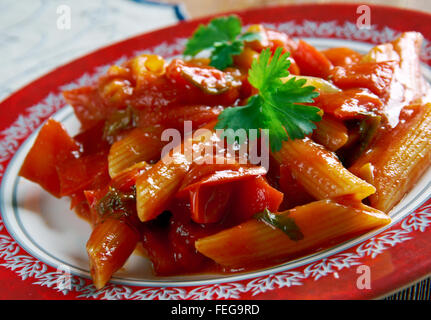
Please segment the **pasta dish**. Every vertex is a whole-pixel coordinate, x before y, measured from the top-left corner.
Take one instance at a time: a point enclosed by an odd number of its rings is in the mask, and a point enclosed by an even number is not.
[[[70,136],[60,123],[51,118],[44,123],[20,170],[20,176],[36,183],[55,197],[70,197],[72,210],[92,224],[92,232],[86,245],[93,282],[98,289],[103,288],[137,248],[151,260],[155,274],[161,276],[203,273],[235,273],[272,266],[328,248],[391,223],[389,213],[413,187],[427,169],[431,160],[431,90],[421,73],[419,56],[423,38],[419,32],[405,32],[393,41],[376,46],[364,55],[344,46],[319,50],[304,40],[291,38],[287,34],[255,24],[245,30],[236,16],[214,18],[206,25],[200,25],[185,45],[184,56],[168,60],[158,55],[146,54],[133,57],[121,65],[114,65],[93,85],[63,92],[64,98],[72,106],[82,128],[76,136]]]

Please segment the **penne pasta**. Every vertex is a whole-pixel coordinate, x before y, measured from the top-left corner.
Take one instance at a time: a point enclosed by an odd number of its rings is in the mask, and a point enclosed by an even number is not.
[[[203,128],[202,134],[197,134],[186,138],[183,144],[175,147],[151,168],[142,175],[136,181],[136,201],[138,217],[142,222],[151,220],[155,218],[165,209],[180,187],[183,180],[191,166],[192,160],[184,154],[189,154],[192,148],[196,155],[200,155],[209,145],[212,149],[213,144],[212,137],[207,135],[211,133],[208,128],[213,128],[215,123],[211,123]]]
[[[121,172],[139,162],[154,160],[160,157],[160,149],[162,146],[160,138],[158,134],[154,132],[151,132],[138,128],[132,130],[129,134],[122,139],[116,142],[111,146],[108,157],[109,169],[109,173],[112,178]]]
[[[370,204],[374,207],[385,212],[389,212],[413,186],[420,177],[431,162],[431,142],[429,138],[431,135],[431,103],[423,106],[416,105],[405,108],[401,114],[401,120],[397,127],[381,134],[370,147],[353,165],[350,169],[353,173],[367,180],[374,185],[377,190],[375,194],[370,197]]]
[[[311,248],[326,248],[363,233],[388,224],[392,220],[382,212],[358,202],[354,205],[339,204],[332,200],[320,200],[283,212],[276,214],[289,223],[291,235],[287,229],[287,234],[280,229],[257,219],[253,219],[234,227],[200,239],[195,242],[196,249],[200,252],[223,266],[235,268],[269,264],[288,260],[309,252]],[[294,238],[299,232],[303,236]]]
[[[141,161],[129,167],[116,175],[111,181],[111,185],[121,190],[127,190],[131,188],[135,185],[137,178],[153,166],[144,161]]]
[[[136,181],[136,202],[138,215],[139,219],[143,222],[151,220],[157,217],[167,206],[178,190],[184,177],[187,173],[191,164],[182,153],[178,153],[173,156],[173,160],[167,163],[162,160],[158,162],[150,169],[140,176]]]
[[[125,221],[110,218],[101,222],[94,228],[86,246],[90,264],[90,269],[93,281],[97,289],[102,288],[110,279],[113,273],[122,267],[134,250],[139,240],[139,234],[134,227],[129,226]]]
[[[277,152],[273,153],[273,157],[282,165],[287,165],[291,171],[293,176],[305,189],[308,193],[318,199],[324,199],[337,197],[345,195],[353,194],[360,200],[364,199],[375,192],[375,188],[371,185],[353,174],[345,168],[334,154],[328,151],[322,146],[314,142],[308,138],[300,140],[291,140],[284,142],[281,150]]]

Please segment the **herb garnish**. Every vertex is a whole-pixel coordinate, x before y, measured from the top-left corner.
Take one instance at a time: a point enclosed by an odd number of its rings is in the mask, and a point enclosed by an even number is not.
[[[231,15],[231,16],[216,18],[210,21],[210,23],[206,26],[200,25],[193,35],[188,41],[183,55],[194,56],[204,50],[211,50],[211,60],[210,65],[218,69],[223,70],[233,64],[233,55],[239,55],[243,50],[245,41],[250,41],[257,40],[261,37],[258,33],[248,32],[241,34],[242,30],[241,20],[237,16]]]
[[[273,227],[277,228],[284,232],[291,240],[295,241],[302,240],[304,236],[299,228],[295,223],[294,219],[290,218],[288,212],[276,214],[270,212],[266,207],[264,211],[255,215],[255,218],[268,224]]]
[[[248,80],[252,86],[259,90],[259,93],[250,97],[246,105],[226,109],[219,115],[216,129],[225,129],[229,128],[234,130],[243,129],[268,129],[271,151],[279,151],[282,146],[282,142],[291,139],[302,139],[316,128],[314,121],[321,121],[320,108],[302,104],[314,102],[313,98],[319,95],[314,86],[304,86],[307,79],[297,79],[293,77],[285,82],[281,79],[289,75],[288,69],[290,65],[289,52],[281,55],[282,49],[278,47],[272,57],[269,49],[263,50],[259,56],[258,60],[254,60],[249,73]],[[231,130],[227,130],[225,135],[229,143],[233,143],[235,138]]]
[[[136,192],[134,188],[131,192],[126,193],[110,186],[109,189],[103,198],[100,199],[97,205],[97,210],[101,217],[105,217],[106,216],[119,218],[129,216],[130,208],[135,206],[135,194]]]

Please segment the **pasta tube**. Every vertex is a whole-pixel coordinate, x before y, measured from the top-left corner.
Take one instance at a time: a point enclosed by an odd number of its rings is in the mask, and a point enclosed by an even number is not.
[[[139,240],[139,234],[134,228],[130,226],[124,221],[110,218],[105,220],[97,225],[94,229],[86,245],[90,263],[90,268],[93,282],[97,289],[101,289],[110,279],[113,273],[122,267],[134,250]]]
[[[162,160],[158,162],[150,169],[137,178],[136,183],[136,193],[137,211],[139,219],[144,222],[156,218],[167,206],[178,190],[184,177],[187,173],[191,164],[183,154],[177,153],[169,163]]]
[[[127,136],[113,144],[110,149],[108,157],[109,169],[109,173],[112,178],[121,172],[141,161],[148,161],[156,159],[160,156],[160,150],[162,146],[160,138],[158,135],[151,132],[147,132],[139,127],[130,132]]]
[[[187,137],[181,145],[175,147],[170,153],[166,155],[151,168],[140,176],[136,181],[136,193],[137,211],[139,219],[143,222],[151,220],[157,217],[168,205],[179,189],[183,180],[190,168],[192,160],[184,154],[189,154],[192,148],[199,156],[208,147],[213,147],[212,132],[208,129],[214,127],[214,121],[203,128],[202,134],[195,134],[191,137]]]
[[[276,214],[289,221],[290,226],[294,226],[302,235],[301,239],[294,239],[280,229],[257,219],[252,219],[237,226],[200,239],[195,242],[195,246],[198,251],[222,265],[235,268],[262,265],[284,261],[297,257],[317,248],[326,248],[368,231],[388,224],[392,220],[382,212],[358,202],[353,205],[337,203],[332,200],[321,200]]]
[[[404,109],[401,114],[401,120],[396,128],[382,133],[368,151],[363,154],[353,165],[350,169],[353,173],[367,180],[374,185],[377,190],[375,194],[370,197],[370,204],[374,207],[385,212],[389,212],[414,185],[431,163],[431,103],[424,106],[411,106]]]
[[[308,138],[300,140],[293,140],[285,141],[280,151],[273,153],[273,157],[282,165],[287,165],[291,171],[293,176],[305,189],[308,193],[318,199],[324,199],[337,197],[351,194],[355,195],[357,199],[362,200],[375,192],[375,188],[365,181],[359,178],[346,169],[332,152],[327,151],[324,147],[314,142]]]

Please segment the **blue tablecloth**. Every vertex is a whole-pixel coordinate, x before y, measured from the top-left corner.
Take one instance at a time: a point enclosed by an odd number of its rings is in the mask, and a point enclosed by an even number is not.
[[[66,63],[76,58],[108,44],[134,35],[174,24],[183,19],[184,15],[180,6],[141,0],[36,0],[1,0],[0,8],[0,101],[16,90],[58,66]]]

